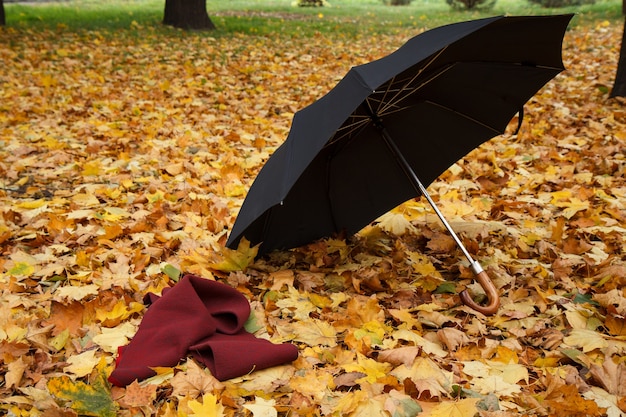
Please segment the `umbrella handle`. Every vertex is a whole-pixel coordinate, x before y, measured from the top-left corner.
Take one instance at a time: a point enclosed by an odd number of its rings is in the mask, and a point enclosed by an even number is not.
[[[461,302],[471,308],[486,315],[491,315],[495,314],[499,307],[500,301],[498,292],[495,286],[485,271],[483,270],[476,274],[476,278],[487,295],[488,301],[487,305],[480,305],[474,302],[467,290],[462,291],[460,294]]]

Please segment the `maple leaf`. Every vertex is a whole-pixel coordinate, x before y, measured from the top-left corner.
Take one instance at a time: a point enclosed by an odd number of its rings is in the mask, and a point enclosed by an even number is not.
[[[588,400],[582,397],[578,392],[577,388],[573,385],[561,384],[557,390],[551,390],[544,400],[544,404],[554,413],[563,413],[569,416],[575,417],[592,416],[600,416],[604,414],[605,409],[600,408],[596,402],[592,400]]]
[[[223,388],[223,386],[207,369],[201,368],[194,360],[187,360],[185,372],[179,372],[171,379],[170,383],[172,386],[174,395],[187,396],[194,398],[200,397],[207,393],[212,393]]]
[[[202,402],[195,400],[190,401],[187,403],[188,407],[194,412],[189,416],[204,417],[220,417],[225,415],[224,412],[225,410],[223,405],[217,401],[217,397],[212,394],[208,393],[202,396]]]
[[[73,356],[67,359],[68,366],[64,367],[64,371],[72,374],[78,377],[83,377],[89,375],[98,364],[100,359],[95,356],[96,352],[95,350],[90,350]]]
[[[28,367],[28,364],[24,362],[22,357],[17,358],[17,359],[10,362],[7,367],[7,371],[5,375],[5,384],[10,388],[14,388],[19,386],[25,371]]]
[[[402,235],[409,232],[414,232],[416,231],[415,227],[411,224],[403,214],[399,213],[388,212],[382,216],[377,220],[379,227],[384,231],[392,233],[396,235]]]
[[[124,389],[120,389],[119,398],[115,398],[115,399],[121,407],[126,408],[145,407],[150,408],[153,402],[156,398],[157,385],[152,384],[148,384],[144,386],[140,385],[138,381],[134,381]]]
[[[226,272],[245,271],[248,266],[252,263],[257,255],[259,244],[250,248],[250,242],[243,237],[236,250],[225,248],[222,249],[222,254],[223,260],[217,263],[213,263],[208,266],[211,268],[219,271]]]
[[[119,300],[109,312],[102,309],[96,310],[96,318],[105,326],[110,327],[114,327],[135,313],[143,312],[144,308],[144,305],[136,302],[131,302],[128,306],[124,300]]]
[[[598,387],[591,387],[588,391],[583,394],[583,398],[595,402],[599,407],[599,413],[604,411],[607,417],[622,417],[624,414],[624,409],[623,396],[621,400],[616,396],[610,394]]]
[[[590,352],[596,349],[602,349],[609,346],[608,342],[602,334],[596,331],[585,329],[573,329],[571,333],[562,340],[571,347],[581,347],[584,353]]]
[[[430,411],[429,415],[432,417],[473,417],[476,413],[478,411],[476,406],[480,399],[476,398],[468,398],[453,402],[442,402],[432,409]]]
[[[414,383],[419,393],[426,393],[431,397],[446,397],[450,391],[452,380],[452,373],[442,369],[433,361],[427,358],[418,357],[410,367],[402,365],[392,370],[391,375],[396,376],[399,380],[409,379]]]
[[[266,400],[260,397],[255,397],[254,403],[248,404],[244,404],[243,407],[252,412],[253,417],[277,417],[278,413],[276,409],[276,402],[274,399]]]
[[[342,397],[337,404],[334,411],[337,415],[356,416],[381,416],[386,414],[385,407],[383,403],[378,398],[372,397],[371,393],[366,391],[358,390],[350,392]]]
[[[276,330],[286,339],[290,339],[304,343],[311,346],[321,345],[330,346],[335,346],[337,343],[337,330],[330,323],[316,319],[308,319],[310,320],[293,322],[287,324]]]
[[[626,396],[626,365],[623,363],[618,363],[609,355],[604,360],[602,366],[593,363],[590,368],[590,372],[594,379],[598,381],[606,390],[610,394],[621,396]]]
[[[407,395],[395,390],[389,392],[389,397],[385,400],[384,409],[394,417],[416,417],[422,410],[421,406],[414,399]]]
[[[391,368],[389,364],[376,361],[366,357],[360,353],[357,352],[357,359],[356,363],[345,364],[341,367],[348,372],[359,372],[367,375],[356,382],[365,381],[371,383],[375,383],[380,378],[384,377],[389,372]]]
[[[80,414],[97,417],[113,417],[117,415],[117,407],[112,399],[108,384],[106,380],[107,376],[105,372],[106,362],[101,359],[96,369],[96,375],[93,381],[88,384],[81,381],[74,381],[67,376],[51,379],[47,385],[51,394],[61,400],[69,402],[69,406],[74,410]]]
[[[408,367],[412,365],[415,359],[419,353],[419,347],[415,346],[408,346],[402,347],[381,351],[378,356],[378,359],[392,364],[393,365],[398,365],[403,364]]]
[[[332,375],[322,371],[316,370],[312,370],[301,375],[297,375],[292,378],[289,385],[295,391],[317,402],[321,402],[324,398],[326,394],[326,390],[334,388],[334,383]]]

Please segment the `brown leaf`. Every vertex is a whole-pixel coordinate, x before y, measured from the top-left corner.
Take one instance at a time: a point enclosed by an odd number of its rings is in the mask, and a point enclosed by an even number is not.
[[[54,301],[52,301],[50,309],[50,315],[45,324],[50,324],[55,326],[51,332],[54,337],[66,329],[70,331],[70,335],[75,336],[79,334],[79,330],[83,324],[83,316],[85,309],[84,305],[77,301],[73,301],[68,304],[65,304]]]
[[[420,349],[416,346],[406,346],[408,347],[403,347],[381,351],[378,355],[378,360],[390,363],[394,365],[398,365],[403,364],[410,367],[419,353]]]
[[[570,236],[563,241],[563,251],[568,254],[573,254],[580,255],[590,250],[593,246],[589,243],[578,237],[574,236]]]
[[[153,402],[156,398],[156,392],[157,386],[152,384],[148,384],[143,387],[136,381],[135,381],[123,389],[118,389],[118,391],[114,397],[120,406],[124,408],[145,407],[151,407]]]
[[[173,395],[189,396],[193,398],[201,397],[205,394],[215,392],[213,391],[223,389],[223,386],[208,370],[201,367],[194,360],[187,360],[187,370],[183,372],[179,372],[172,378],[171,383],[173,390]]]
[[[590,368],[591,376],[599,383],[611,394],[616,395],[621,397],[626,396],[626,365],[622,362],[617,363],[611,356],[605,358],[602,366],[593,363]]]
[[[454,251],[456,247],[456,243],[450,235],[446,233],[441,233],[437,232],[430,239],[427,245],[428,248],[435,253],[449,253]]]
[[[457,351],[458,348],[467,344],[470,342],[470,339],[465,332],[454,328],[444,328],[437,331],[437,335],[440,341],[446,345],[448,351],[453,352]]]
[[[341,374],[334,378],[333,383],[338,387],[345,387],[350,388],[358,385],[357,380],[364,378],[367,374],[360,372],[347,372]]]

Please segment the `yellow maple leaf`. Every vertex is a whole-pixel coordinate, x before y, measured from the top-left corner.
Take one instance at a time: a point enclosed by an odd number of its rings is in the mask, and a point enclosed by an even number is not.
[[[222,255],[223,260],[221,262],[209,264],[209,267],[215,270],[226,272],[245,271],[248,266],[253,262],[258,252],[258,245],[251,247],[248,239],[242,238],[236,250],[227,248],[223,248],[221,256]]]
[[[104,324],[105,322],[108,328],[114,326],[134,314],[143,311],[144,305],[137,302],[132,302],[127,306],[125,300],[119,300],[109,312],[101,309],[96,310],[96,316],[97,320]]]
[[[302,373],[302,375],[295,375],[290,379],[289,386],[295,391],[301,394],[314,399],[319,402],[322,401],[325,396],[327,391],[335,388],[334,380],[332,375],[322,370],[314,369]]]
[[[309,319],[311,313],[317,310],[317,306],[310,301],[308,293],[301,293],[293,287],[289,287],[289,296],[276,301],[276,306],[283,310],[295,319],[305,321]]]
[[[93,342],[97,344],[105,351],[111,353],[116,353],[119,347],[127,344],[129,339],[131,339],[135,334],[137,330],[137,325],[127,321],[113,328],[101,328],[102,333],[93,337]]]
[[[564,209],[562,213],[565,218],[569,219],[574,216],[577,212],[582,211],[589,209],[590,205],[589,201],[583,201],[577,198],[572,198],[570,202],[565,203],[565,202],[557,204],[558,207],[563,207]]]
[[[563,342],[568,345],[574,347],[581,347],[584,353],[590,352],[596,349],[602,349],[609,346],[608,342],[601,333],[592,330],[584,329],[573,329],[570,334],[563,339]]]
[[[293,386],[293,381],[299,377],[294,377],[295,369],[292,365],[282,365],[256,371],[253,373],[228,381],[236,384],[226,384],[227,389],[234,390],[243,395],[249,395],[246,393],[261,393],[274,392],[281,383],[281,381],[290,381],[290,386]],[[310,378],[307,380],[311,386],[316,380]],[[329,380],[332,382],[332,378]]]
[[[194,412],[189,416],[208,417],[219,417],[224,416],[224,407],[220,402],[219,404],[215,395],[208,393],[202,396],[202,402],[195,400],[190,401],[187,403],[188,407]]]
[[[384,325],[384,324],[377,320],[373,320],[366,323],[360,328],[356,329],[354,332],[354,337],[359,340],[365,337],[369,339],[371,345],[382,345],[385,334],[390,330],[389,326]]]
[[[401,328],[394,332],[393,331],[392,338],[400,340],[404,340],[412,342],[417,346],[420,346],[423,351],[429,354],[431,354],[442,358],[447,356],[449,352],[443,349],[442,345],[429,340],[421,336],[416,332],[405,328]]]
[[[104,220],[113,222],[117,222],[120,220],[131,216],[131,213],[121,208],[117,207],[105,207],[104,212],[99,216]]]
[[[251,404],[244,404],[243,407],[248,410],[252,412],[253,417],[276,417],[278,414],[276,407],[275,409],[276,401],[275,399],[266,400],[261,397],[255,396],[255,402]]]
[[[479,398],[468,398],[453,402],[442,402],[433,408],[430,413],[430,417],[473,417],[478,411],[476,405],[480,400]]]
[[[410,367],[403,364],[395,368],[390,374],[402,381],[408,378],[415,384],[420,393],[428,391],[432,397],[437,397],[446,396],[450,389],[453,380],[453,376],[452,372],[446,371],[437,365],[435,362],[428,358],[418,357]]]
[[[298,341],[313,346],[319,345],[334,346],[337,344],[337,331],[331,323],[316,319],[309,319],[305,321],[298,321],[286,324],[279,329],[278,332],[286,337],[289,336],[293,340]]]
[[[399,213],[388,212],[382,216],[378,219],[378,226],[383,230],[392,234],[400,236],[408,232],[415,232],[416,228],[411,224],[403,214]]]
[[[437,278],[441,278],[440,273],[436,269],[434,265],[426,255],[416,252],[408,252],[408,259],[414,270],[416,272],[421,275],[426,276],[432,276]]]
[[[366,375],[366,376],[357,380],[356,382],[361,382],[366,381],[370,383],[375,383],[378,379],[386,376],[391,369],[391,364],[384,362],[379,362],[365,356],[357,351],[357,359],[356,363],[350,363],[342,365],[343,369],[348,372],[360,372]]]
[[[382,401],[375,397],[373,398],[369,392],[362,390],[356,390],[348,393],[341,398],[333,411],[333,415],[350,416],[383,416],[387,415]]]
[[[96,176],[101,174],[102,170],[102,164],[100,160],[93,160],[95,161],[90,161],[85,163],[83,166],[83,171],[80,173],[84,176]]]
[[[96,350],[89,350],[79,354],[70,356],[67,360],[67,362],[69,365],[63,368],[64,372],[67,372],[77,376],[78,377],[82,377],[90,374],[99,362],[99,358],[95,357]]]

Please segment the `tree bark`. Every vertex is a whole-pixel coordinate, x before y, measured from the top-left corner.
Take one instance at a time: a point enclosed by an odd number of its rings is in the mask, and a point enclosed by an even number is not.
[[[215,26],[208,16],[206,6],[206,0],[165,0],[165,6],[163,23],[175,27],[190,30],[214,30]]]
[[[3,0],[0,0],[0,26],[5,26],[6,24],[5,12],[4,7]]]
[[[620,48],[620,53],[616,75],[614,85],[612,90],[609,96],[611,98],[619,96],[620,97],[626,97],[626,28],[626,19],[625,17],[624,26],[622,40]],[[626,15],[626,0],[623,0],[623,5],[622,10],[624,15]]]

